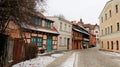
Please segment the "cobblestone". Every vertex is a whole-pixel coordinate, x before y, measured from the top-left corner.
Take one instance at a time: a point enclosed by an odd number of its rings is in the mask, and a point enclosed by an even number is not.
[[[78,51],[78,67],[120,67],[120,66],[119,62],[115,61],[114,59],[107,55],[103,54],[99,52],[98,48],[89,48],[89,49]],[[116,58],[115,56],[114,58]],[[119,60],[120,60],[120,59],[119,58]]]

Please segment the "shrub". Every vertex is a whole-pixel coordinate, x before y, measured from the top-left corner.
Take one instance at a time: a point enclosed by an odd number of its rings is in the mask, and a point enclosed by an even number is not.
[[[37,45],[33,44],[29,43],[31,44],[25,44],[25,60],[28,60],[36,57],[38,52],[38,48]]]

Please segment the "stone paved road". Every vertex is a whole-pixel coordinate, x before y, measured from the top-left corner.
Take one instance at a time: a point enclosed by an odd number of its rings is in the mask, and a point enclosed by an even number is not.
[[[51,64],[47,65],[47,67],[62,67],[60,66],[68,59],[69,59],[70,56],[75,53],[75,60],[70,61],[74,63],[73,64],[67,63],[69,64],[65,66],[61,66],[64,67],[120,67],[120,55],[118,56],[114,56],[108,55],[104,52],[106,51],[99,51],[97,47],[93,48],[90,48],[86,49],[76,50],[68,52],[64,55],[52,62]],[[108,51],[107,53],[109,53]]]
[[[88,48],[90,49],[81,50],[77,51],[78,55],[78,60],[77,64],[79,64],[76,66],[81,67],[120,67],[120,61],[116,61],[115,59],[120,60],[120,57],[113,56],[115,57],[107,55],[102,53],[96,48]]]

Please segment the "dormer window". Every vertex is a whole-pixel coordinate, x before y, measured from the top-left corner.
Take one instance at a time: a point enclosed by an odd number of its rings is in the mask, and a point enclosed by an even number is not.
[[[37,25],[42,26],[42,19],[38,18],[35,18],[33,21],[34,24]]]
[[[46,21],[45,24],[46,29],[47,28],[51,28],[51,22],[50,21]]]

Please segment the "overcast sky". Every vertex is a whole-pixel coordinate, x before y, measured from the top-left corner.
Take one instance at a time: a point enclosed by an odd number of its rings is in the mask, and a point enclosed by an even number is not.
[[[98,18],[107,1],[110,1],[108,0],[47,0],[47,14],[45,15],[52,15],[50,16],[54,15],[63,14],[67,20],[71,21],[74,20],[79,21],[80,19],[81,18],[82,18],[84,23],[89,23],[94,24],[98,23],[99,25],[99,21]]]

